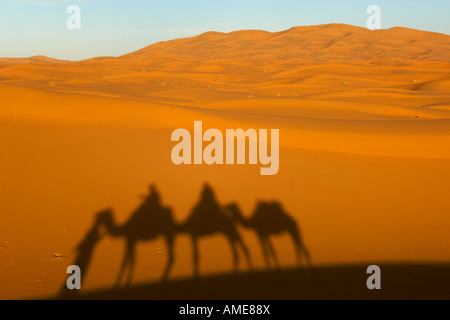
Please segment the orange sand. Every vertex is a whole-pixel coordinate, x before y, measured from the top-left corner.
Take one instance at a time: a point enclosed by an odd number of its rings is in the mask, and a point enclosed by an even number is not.
[[[74,249],[89,228],[97,211],[111,206],[119,223],[124,222],[154,181],[161,193],[163,204],[172,206],[178,223],[185,219],[198,199],[202,185],[206,180],[213,186],[220,203],[238,201],[246,215],[250,214],[258,199],[277,199],[298,220],[315,264],[396,262],[444,262],[450,260],[450,73],[450,36],[403,28],[373,31],[346,25],[335,24],[293,28],[284,32],[240,31],[227,34],[211,32],[195,37],[159,43],[118,58],[104,57],[75,62],[36,57],[25,59],[0,59],[0,143],[2,150],[0,161],[0,213],[0,299],[50,296],[57,292],[66,279],[65,269],[74,259]],[[203,128],[280,128],[280,172],[274,176],[259,176],[259,165],[209,166],[174,166],[170,160],[171,132],[177,128],[193,129],[193,120],[203,120]],[[124,252],[124,243],[120,239],[104,238],[97,247],[86,281],[85,290],[111,286],[115,281]],[[166,258],[163,239],[138,246],[134,284],[161,277]],[[201,269],[202,274],[230,271],[231,252],[225,239],[219,235],[200,241]],[[192,275],[191,244],[185,235],[176,239],[176,260],[170,278]],[[292,244],[285,235],[274,240],[281,264],[291,267],[295,262]],[[262,253],[254,233],[241,229],[257,269],[264,267]]]

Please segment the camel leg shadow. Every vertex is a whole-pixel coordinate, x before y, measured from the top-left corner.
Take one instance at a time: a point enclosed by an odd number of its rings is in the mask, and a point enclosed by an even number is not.
[[[270,260],[267,245],[266,247],[266,242],[264,237],[263,236],[258,234],[258,237],[262,251],[266,267],[266,269],[270,269],[271,268],[270,264]]]
[[[232,250],[233,260],[233,272],[237,273],[238,271],[239,259],[239,255],[236,246],[236,240],[233,236],[229,235],[228,234],[228,239]]]
[[[196,236],[192,236],[192,240],[193,256],[193,261],[194,277],[197,278],[199,277],[199,258],[198,243],[197,239],[198,240]]]
[[[126,286],[129,286],[131,284],[134,265],[135,263],[135,255],[134,251],[135,243],[131,241],[127,241],[126,251],[116,283],[115,287],[119,289],[122,282],[122,280],[128,272],[128,276],[126,282]]]
[[[305,245],[304,244],[301,238],[300,233],[297,229],[296,231],[291,233],[292,240],[293,240],[296,252],[297,257],[297,261],[298,267],[302,267],[302,253],[304,256],[306,261],[305,262],[307,267],[311,268],[312,267],[312,263],[309,251]]]
[[[253,267],[251,259],[248,248],[247,247],[238,232],[236,232],[232,234],[234,235],[229,236],[229,240],[232,247],[234,259],[234,270],[237,271],[238,261],[239,263],[239,257],[237,251],[237,246],[240,247],[246,259],[249,271],[253,269]]]
[[[168,249],[168,259],[166,267],[163,275],[161,280],[162,282],[166,282],[167,280],[174,261],[174,235],[168,235],[170,236],[166,236],[166,241]]]
[[[278,270],[280,269],[280,265],[278,260],[277,255],[275,251],[271,241],[270,238],[266,238],[267,247],[269,252],[270,257],[271,256],[274,263],[274,267],[277,271]]]

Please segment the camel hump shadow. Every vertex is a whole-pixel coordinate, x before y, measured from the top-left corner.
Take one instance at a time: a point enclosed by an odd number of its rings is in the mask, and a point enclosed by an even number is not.
[[[274,201],[268,202],[260,200],[257,204],[253,214],[249,218],[245,217],[237,204],[233,203],[227,205],[226,208],[235,222],[248,229],[252,229],[256,234],[260,243],[267,268],[270,268],[271,259],[277,269],[280,265],[275,250],[270,239],[271,236],[286,233],[291,237],[294,245],[298,265],[300,266],[304,255],[308,266],[312,265],[310,254],[302,238],[300,228],[296,221],[283,207],[280,202]]]
[[[280,203],[276,201],[269,202],[259,201],[256,207],[254,214],[255,221],[258,225],[258,229],[265,231],[267,233],[272,233],[274,234],[281,233],[287,230],[297,230],[298,228],[296,221],[285,211]]]

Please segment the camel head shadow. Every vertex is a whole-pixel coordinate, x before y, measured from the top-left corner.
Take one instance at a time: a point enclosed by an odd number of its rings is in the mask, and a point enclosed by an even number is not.
[[[73,264],[79,267],[82,272],[80,280],[80,286],[83,282],[86,274],[89,268],[94,251],[95,247],[104,235],[101,229],[101,217],[110,214],[111,209],[106,209],[101,211],[97,214],[91,227],[80,242],[75,249],[77,255],[73,263]],[[75,290],[68,290],[66,283],[60,288],[60,296],[63,297],[67,296],[70,294],[75,294],[78,292]]]

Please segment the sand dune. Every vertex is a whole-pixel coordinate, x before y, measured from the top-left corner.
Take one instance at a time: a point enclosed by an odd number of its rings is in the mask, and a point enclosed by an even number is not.
[[[278,199],[301,224],[305,240],[317,265],[383,262],[448,262],[450,235],[449,203],[450,158],[450,36],[404,28],[373,31],[347,25],[331,24],[293,28],[280,32],[249,30],[228,33],[210,32],[195,37],[158,43],[121,57],[101,57],[80,61],[61,61],[40,56],[21,59],[0,58],[0,142],[2,146],[0,198],[0,289],[0,298],[41,297],[54,295],[66,278],[65,269],[75,258],[74,248],[91,225],[95,212],[112,206],[119,222],[125,221],[152,182],[156,183],[165,203],[173,208],[177,222],[183,221],[189,214],[205,180],[213,186],[221,203],[237,201],[249,216],[258,199]],[[280,128],[280,171],[275,177],[261,177],[256,166],[174,166],[170,159],[172,131],[178,128],[192,129],[194,120],[202,120],[206,128]],[[99,244],[86,282],[87,290],[112,286],[118,271],[124,250],[122,241],[105,238]],[[161,276],[167,255],[162,238],[139,247],[135,278],[138,283]],[[230,271],[231,255],[226,240],[219,235],[202,242],[201,271],[205,274]],[[171,278],[190,275],[192,254],[189,239],[181,236],[176,245],[176,260]],[[289,238],[281,236],[274,241],[282,266],[292,266],[295,260]],[[257,269],[264,268],[264,260],[256,236],[250,231],[240,230],[249,247]]]

